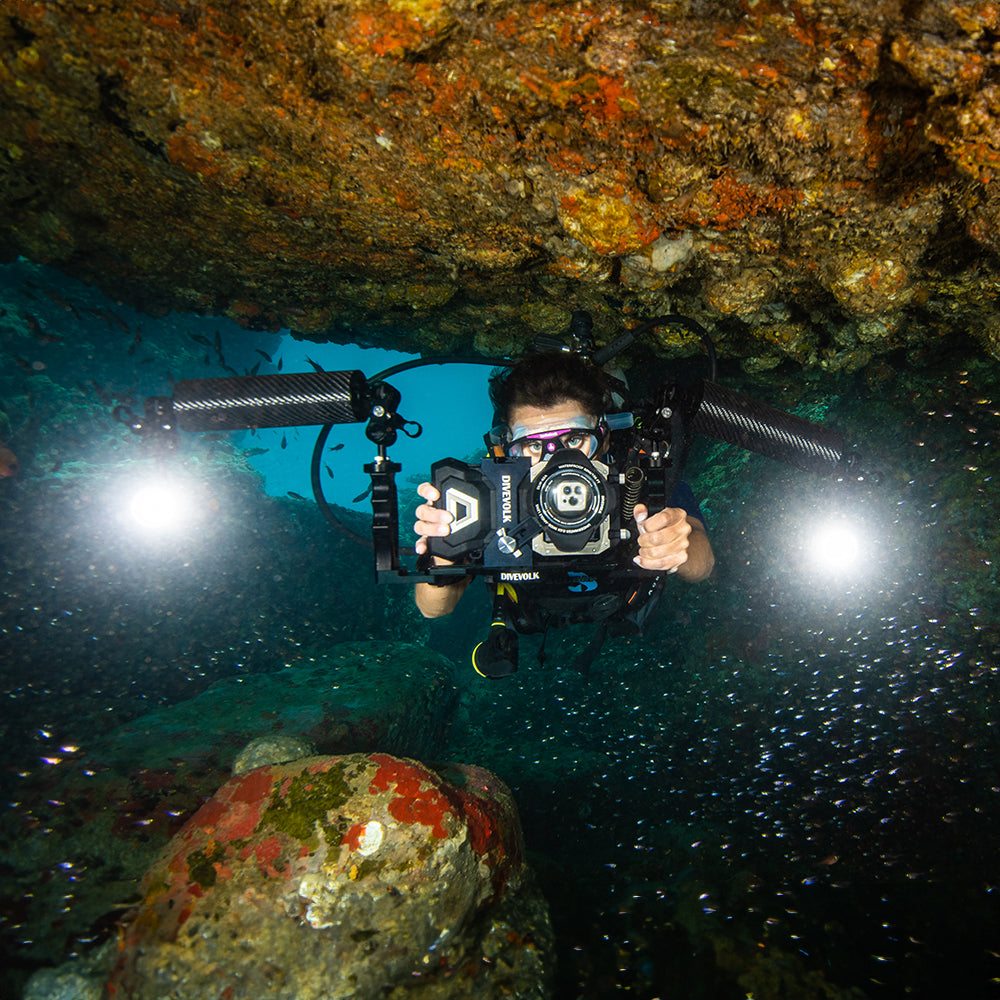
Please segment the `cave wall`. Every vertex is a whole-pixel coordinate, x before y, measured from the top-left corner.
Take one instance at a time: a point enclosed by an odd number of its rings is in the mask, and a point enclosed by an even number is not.
[[[999,10],[994,4],[881,0],[821,2],[670,0],[511,3],[504,0],[242,0],[216,5],[169,0],[8,0],[0,17],[0,260],[21,256],[60,268],[151,314],[177,310],[226,315],[252,330],[287,328],[317,340],[351,341],[423,352],[521,350],[536,333],[561,333],[575,307],[596,313],[601,340],[648,316],[676,310],[698,318],[713,331],[722,353],[758,370],[786,361],[836,370],[969,337],[1000,358],[997,298],[1000,202],[993,176],[1000,158]],[[654,347],[665,356],[699,348],[667,327]]]

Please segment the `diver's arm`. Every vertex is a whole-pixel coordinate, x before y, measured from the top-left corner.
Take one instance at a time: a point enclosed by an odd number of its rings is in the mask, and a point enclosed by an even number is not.
[[[639,532],[639,553],[634,560],[641,568],[657,572],[677,573],[679,577],[687,582],[700,582],[709,576],[714,566],[714,557],[709,539],[700,520],[690,516],[681,508],[665,508],[651,517],[645,504],[636,504],[635,517]]]
[[[710,576],[714,567],[714,555],[708,535],[701,521],[688,515],[687,520],[691,527],[691,532],[688,538],[687,559],[677,568],[677,576],[689,583],[695,583],[702,582]]]
[[[425,618],[434,618],[446,616],[454,610],[471,581],[471,577],[462,577],[446,586],[434,586],[428,583],[416,583],[414,597],[418,609]],[[435,559],[435,565],[449,565],[448,561]]]

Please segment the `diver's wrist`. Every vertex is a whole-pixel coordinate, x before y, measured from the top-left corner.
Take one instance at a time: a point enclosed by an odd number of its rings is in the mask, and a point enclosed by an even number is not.
[[[433,554],[427,551],[419,555],[416,564],[416,568],[420,573],[427,574],[434,568],[446,567],[455,565],[454,561]],[[427,581],[428,585],[435,587],[447,587],[452,586],[466,579],[465,574],[446,574]]]

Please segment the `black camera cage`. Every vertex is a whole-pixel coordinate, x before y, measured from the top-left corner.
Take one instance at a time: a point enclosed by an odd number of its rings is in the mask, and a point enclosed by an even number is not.
[[[453,576],[495,575],[500,571],[477,564],[434,567],[424,573],[404,565],[400,557],[398,497],[395,477],[402,467],[387,457],[400,432],[416,438],[423,428],[399,415],[400,392],[385,379],[407,370],[430,365],[465,364],[511,367],[513,359],[475,356],[450,356],[402,362],[368,378],[358,370],[237,376],[177,381],[172,397],[148,397],[141,417],[122,405],[113,410],[115,419],[161,448],[175,448],[178,431],[213,432],[266,427],[321,425],[311,458],[311,481],[315,500],[323,516],[342,532],[373,548],[376,582],[429,583]],[[716,353],[706,330],[693,320],[673,314],[648,320],[601,349],[595,347],[589,313],[574,313],[569,332],[572,346],[553,339],[536,343],[536,349],[581,352],[597,365],[605,365],[646,331],[662,325],[677,325],[701,338],[708,356],[710,377],[685,383],[664,382],[634,414],[631,444],[621,470],[624,477],[622,522],[628,519],[640,493],[654,511],[665,505],[682,473],[693,438],[702,433],[815,473],[845,477],[856,464],[856,453],[847,449],[839,432],[807,421],[715,384]],[[320,475],[322,454],[333,425],[367,421],[366,437],[378,447],[377,456],[362,468],[369,477],[373,520],[370,543],[343,523],[324,496]],[[577,557],[547,556],[544,565],[558,570],[576,564]]]

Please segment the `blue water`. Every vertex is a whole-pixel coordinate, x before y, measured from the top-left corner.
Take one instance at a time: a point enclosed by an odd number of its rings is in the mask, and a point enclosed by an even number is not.
[[[403,394],[398,413],[419,426],[419,437],[417,426],[408,425],[391,448],[390,457],[404,466],[398,478],[401,484],[410,477],[427,478],[431,463],[445,456],[462,458],[483,447],[483,435],[491,428],[492,412],[486,393],[490,368],[482,365],[431,365],[393,375],[388,381]],[[235,444],[246,449],[266,448],[268,453],[251,457],[251,464],[264,475],[266,492],[279,497],[291,492],[311,497],[310,464],[318,428],[263,429],[234,435]],[[370,510],[368,498],[353,502],[369,485],[361,466],[373,459],[377,449],[365,436],[365,423],[336,426],[328,439],[321,478],[326,501],[357,510]],[[299,341],[286,333],[271,353],[273,364],[262,363],[259,373],[276,372],[278,360],[282,359],[282,372],[313,371],[309,358],[326,371],[360,370],[369,378],[401,362],[414,360],[417,356],[382,350]]]

